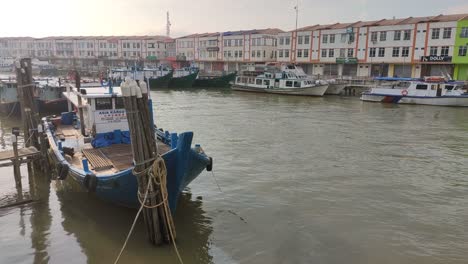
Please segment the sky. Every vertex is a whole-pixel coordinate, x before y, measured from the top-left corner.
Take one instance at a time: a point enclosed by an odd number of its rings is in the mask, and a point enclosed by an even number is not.
[[[232,31],[244,29],[277,28],[284,30],[293,30],[295,26],[295,12],[294,7],[298,1],[299,5],[298,27],[319,24],[340,23],[364,20],[372,20],[397,18],[413,16],[428,16],[444,14],[468,13],[468,1],[463,0],[306,0],[180,0],[0,0],[2,11],[0,18],[0,37],[30,36],[34,37],[57,36],[139,35],[166,35],[166,12],[170,12],[171,30],[171,37],[178,37],[193,33]]]

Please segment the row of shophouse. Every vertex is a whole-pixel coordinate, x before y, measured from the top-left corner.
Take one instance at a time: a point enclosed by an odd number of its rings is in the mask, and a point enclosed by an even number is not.
[[[209,71],[223,70],[228,71],[239,70],[244,64],[261,63],[293,63],[301,65],[309,75],[358,76],[362,77],[379,76],[416,77],[434,75],[449,75],[456,79],[468,80],[468,14],[458,14],[456,15],[442,15],[427,17],[412,17],[400,19],[384,19],[376,21],[361,21],[350,23],[338,23],[326,25],[314,25],[287,32],[277,29],[268,29],[215,33],[194,34],[176,39],[176,51],[178,56],[196,63],[202,70]]]
[[[362,21],[309,26],[290,31],[285,31],[275,28],[194,34],[174,39],[161,36],[109,37],[52,37],[35,39],[31,38],[0,38],[0,57],[22,57],[27,56],[46,59],[53,63],[110,66],[125,66],[137,61],[143,61],[150,64],[170,62],[178,66],[194,63],[204,72],[239,71],[244,64],[293,63],[301,65],[307,73],[312,75],[355,76],[361,77],[380,76],[417,77],[433,75],[450,75],[455,79],[468,80],[468,14],[427,16],[396,19],[385,19],[374,21]]]
[[[159,60],[169,58],[176,58],[175,42],[173,39],[161,36],[112,36],[90,37],[81,36],[79,37],[57,37],[35,38],[26,37],[16,38],[0,38],[0,57],[11,58],[31,57],[40,59],[47,60],[51,63],[64,66],[68,65],[79,66],[109,66],[113,67],[124,66],[142,60],[155,63]]]

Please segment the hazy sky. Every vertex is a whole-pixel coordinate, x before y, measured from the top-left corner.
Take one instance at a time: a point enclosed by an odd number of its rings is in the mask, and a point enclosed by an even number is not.
[[[31,36],[36,37],[66,35],[136,35],[165,34],[166,16],[166,11],[170,12],[172,38],[186,34],[260,28],[275,27],[285,30],[292,30],[295,26],[295,10],[296,0],[199,0],[193,1],[175,0],[0,0],[2,12],[0,16],[0,36]],[[455,13],[468,13],[468,1],[463,0],[308,0],[299,0],[299,27],[308,25],[355,21],[397,17],[420,16]]]

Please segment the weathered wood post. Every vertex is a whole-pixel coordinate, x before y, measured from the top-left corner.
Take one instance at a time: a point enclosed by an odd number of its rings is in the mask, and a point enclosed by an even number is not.
[[[85,136],[86,136],[85,128],[84,123],[84,119],[82,99],[81,96],[77,96],[78,100],[78,110],[80,122],[80,130],[82,135]],[[80,89],[81,87],[81,79],[80,75],[78,71],[75,71],[75,85],[78,93],[81,93]]]
[[[14,173],[16,188],[18,189],[22,189],[21,175],[20,168],[20,164],[18,150],[17,136],[19,135],[19,128],[13,128],[12,131],[12,139],[11,137],[13,148],[14,158],[13,163],[14,169]]]

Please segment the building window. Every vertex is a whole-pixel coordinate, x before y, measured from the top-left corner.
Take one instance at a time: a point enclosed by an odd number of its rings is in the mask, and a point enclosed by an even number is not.
[[[392,57],[399,57],[400,55],[400,49],[399,47],[395,47],[393,48]]]
[[[310,36],[304,36],[304,44],[309,44],[310,42]]]
[[[458,55],[463,57],[467,56],[467,50],[468,46],[460,46],[459,49]]]
[[[322,43],[328,43],[328,35],[323,35],[322,39]]]
[[[243,53],[242,51],[238,51],[238,55],[240,59],[241,57],[242,59]],[[211,57],[211,56],[210,55],[210,57]]]
[[[285,39],[285,43],[286,45],[290,45],[290,37],[286,37]]]
[[[432,39],[439,39],[440,35],[440,30],[439,28],[435,28],[433,29],[432,30]]]
[[[385,48],[379,48],[378,53],[378,57],[385,57]]]
[[[298,36],[298,44],[303,44],[303,36]]]
[[[252,51],[251,56],[252,57],[254,58],[256,54],[256,52],[254,51]]]
[[[382,31],[381,33],[380,31],[380,41],[386,41],[387,33],[386,31]]]
[[[441,56],[448,56],[449,54],[449,46],[442,46],[441,49]]]
[[[394,41],[400,41],[401,39],[401,31],[394,31]]]
[[[460,38],[468,38],[468,27],[462,27],[460,35]]]
[[[342,48],[341,50],[340,48],[340,53],[339,57],[341,57],[341,58],[345,57],[346,49]]]
[[[330,37],[330,43],[335,43],[335,34],[331,34]]]
[[[322,49],[321,56],[321,57],[326,58],[327,56],[327,50],[326,49]]]
[[[350,48],[349,50],[348,48],[348,54],[347,52],[348,57],[354,57],[354,49]]]
[[[279,45],[284,45],[284,38],[282,37],[280,37],[279,41]]]
[[[341,34],[341,43],[345,43],[347,38],[347,34]]]
[[[452,28],[444,28],[443,34],[443,38],[446,39],[451,39],[452,32]]]
[[[373,42],[377,42],[377,40],[378,32],[372,32],[371,35],[371,41]]]
[[[369,53],[369,57],[376,57],[376,48],[370,48]]]
[[[411,30],[406,30],[405,29],[404,34],[403,40],[411,40]]]
[[[309,56],[309,50],[308,49],[304,49],[303,52],[303,56],[304,58],[308,58]]]
[[[289,50],[285,50],[285,57],[288,58],[289,58]]]
[[[279,50],[279,57],[282,58],[283,56],[283,50]]]
[[[402,50],[402,57],[409,57],[409,47],[403,47]]]
[[[334,49],[329,49],[329,50],[328,56],[331,58],[335,57],[334,56]]]
[[[298,58],[302,58],[302,50],[298,49],[300,50],[297,50],[297,56]]]
[[[430,47],[430,51],[429,55],[432,56],[437,56],[438,52],[438,47]]]

